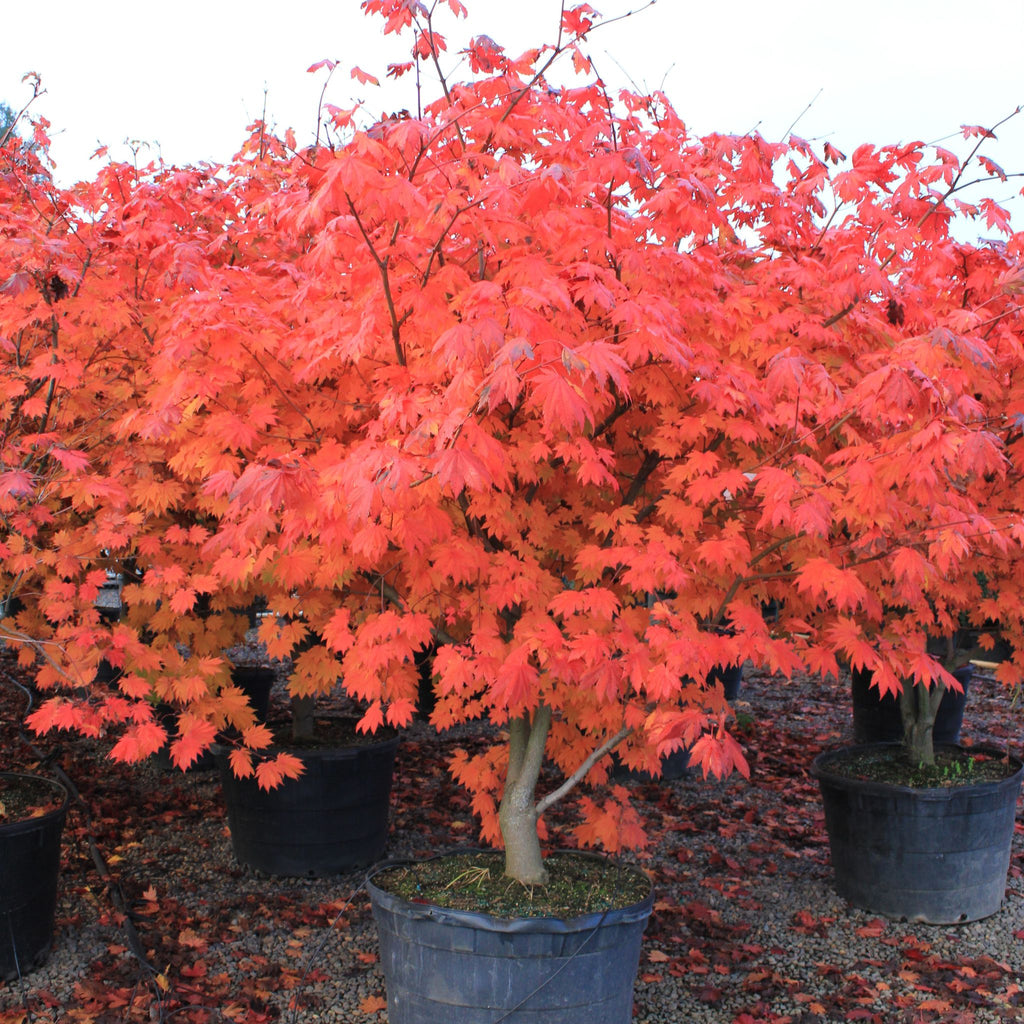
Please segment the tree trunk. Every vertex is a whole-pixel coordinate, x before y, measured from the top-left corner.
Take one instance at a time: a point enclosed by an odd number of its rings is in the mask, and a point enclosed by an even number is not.
[[[296,741],[312,740],[314,736],[314,714],[316,703],[314,696],[293,696],[291,700],[292,714],[292,739]]]
[[[316,698],[312,695],[301,696],[293,694],[290,700],[292,715],[292,740],[299,742],[313,740],[315,732],[315,720]],[[293,648],[292,658],[297,660],[301,655],[311,650],[322,643],[320,635],[310,630],[304,638]]]
[[[499,811],[499,821],[505,848],[505,875],[526,885],[544,884],[548,877],[543,861],[537,829],[538,816],[535,791],[543,761],[547,737],[551,722],[551,709],[542,704],[532,716],[524,715],[511,721],[509,729],[509,757],[507,774]]]
[[[903,747],[909,761],[915,765],[935,765],[933,733],[936,716],[945,688],[938,682],[930,688],[906,679],[899,696],[901,716],[903,727]]]

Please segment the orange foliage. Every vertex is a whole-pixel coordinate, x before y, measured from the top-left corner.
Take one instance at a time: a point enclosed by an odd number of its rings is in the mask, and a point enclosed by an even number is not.
[[[171,754],[184,765],[226,724],[240,727],[253,749],[267,742],[226,680],[225,651],[248,626],[241,611],[261,596],[272,613],[259,627],[272,655],[297,654],[295,692],[322,694],[338,681],[368,706],[364,727],[407,722],[418,682],[415,658],[435,649],[436,725],[487,717],[499,725],[552,708],[548,756],[567,775],[625,726],[630,757],[648,758],[702,719],[693,754],[711,772],[743,765],[740,749],[718,725],[722,698],[700,684],[714,667],[747,661],[780,673],[836,671],[840,661],[874,668],[882,685],[929,676],[928,636],[996,619],[1018,652],[999,674],[1010,685],[1024,678],[1022,271],[1024,239],[990,200],[965,210],[1005,236],[997,242],[961,243],[949,231],[962,169],[951,154],[917,145],[860,146],[848,162],[835,148],[746,136],[693,137],[664,96],[624,95],[615,103],[586,78],[556,89],[544,75],[563,52],[586,74],[581,42],[594,17],[567,11],[562,45],[511,59],[483,36],[468,45],[473,73],[417,116],[360,122],[360,111],[338,112],[335,144],[298,152],[260,128],[225,169],[105,167],[94,180],[64,191],[9,149],[0,170],[0,573],[7,597],[4,636],[36,652],[41,686],[89,684],[102,657],[127,670],[118,685],[122,711],[147,696],[181,708],[183,731]],[[96,683],[85,697],[58,696],[33,716],[36,728],[116,729],[107,689]],[[492,840],[507,755],[499,752],[455,765]],[[587,802],[579,839],[613,847],[640,841],[637,824],[616,798]],[[411,4],[374,0],[363,7],[430,49]],[[124,621],[103,621],[94,604],[107,569],[123,580]],[[252,762],[241,749],[231,763],[268,786],[294,771],[285,760]],[[142,757],[155,742],[150,724],[138,720],[119,739],[115,756]]]

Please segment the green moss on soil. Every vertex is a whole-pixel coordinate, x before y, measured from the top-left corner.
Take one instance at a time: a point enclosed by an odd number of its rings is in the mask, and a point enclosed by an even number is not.
[[[495,852],[476,852],[448,855],[382,871],[372,879],[379,888],[409,901],[428,903],[446,908],[489,914],[497,918],[538,917],[570,918],[630,906],[647,898],[651,887],[647,877],[636,870],[599,858],[560,853],[548,857],[545,863],[550,877],[546,885],[527,886],[505,876],[503,854]]]
[[[945,788],[969,785],[987,781],[998,781],[1012,775],[1017,769],[1017,765],[990,751],[974,751],[956,748],[939,748],[935,750],[936,761],[935,765],[916,764],[907,759],[901,747],[893,746],[862,750],[829,764],[829,770],[845,777],[920,788]]]

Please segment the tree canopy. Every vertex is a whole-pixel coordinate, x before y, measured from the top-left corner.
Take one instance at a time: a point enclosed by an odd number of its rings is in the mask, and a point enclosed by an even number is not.
[[[365,706],[364,728],[411,720],[422,652],[433,652],[437,727],[487,717],[511,742],[455,762],[490,841],[543,828],[542,812],[578,782],[604,783],[607,750],[620,743],[627,763],[653,767],[661,754],[685,743],[708,772],[746,769],[712,668],[749,661],[780,676],[870,667],[883,691],[952,679],[928,648],[928,637],[996,623],[1017,648],[999,676],[1016,685],[1024,668],[1021,526],[1023,241],[998,203],[965,191],[967,171],[1004,179],[1001,169],[918,143],[861,146],[849,156],[795,137],[774,144],[754,134],[694,137],[664,94],[609,93],[590,77],[584,46],[594,18],[587,5],[566,12],[560,41],[514,58],[480,35],[463,49],[472,71],[412,117],[329,108],[330,142],[306,149],[259,126],[225,167],[109,167],[69,191],[4,161],[0,223],[0,546],[3,587],[21,603],[3,622],[46,691],[63,689],[34,715],[34,725],[116,733],[115,758],[143,758],[164,740],[150,701],[169,700],[183,712],[172,756],[184,766],[229,722],[242,730],[231,764],[269,785],[301,767],[289,755],[267,756],[271,737],[230,682],[224,651],[247,627],[239,608],[265,597],[260,636],[272,656],[294,655],[293,693],[322,694],[338,681]],[[613,848],[644,841],[621,787],[581,797],[580,842]],[[366,0],[362,7],[413,41],[413,63],[431,66],[447,44],[424,7],[395,0]],[[94,604],[109,570],[123,574],[125,618],[106,624]],[[970,218],[1000,240],[967,245],[950,234],[953,217]],[[545,756],[568,781],[538,800],[533,791]],[[581,73],[571,88],[551,84],[547,70],[564,55]],[[124,670],[113,690],[89,684],[100,657]],[[965,127],[966,142],[982,146],[989,129]]]

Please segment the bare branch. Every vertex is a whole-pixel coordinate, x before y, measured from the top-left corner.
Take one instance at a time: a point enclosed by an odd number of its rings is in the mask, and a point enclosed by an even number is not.
[[[577,770],[570,776],[556,789],[539,801],[536,808],[538,817],[568,794],[586,775],[597,762],[631,734],[635,730],[625,726],[588,756]]]

